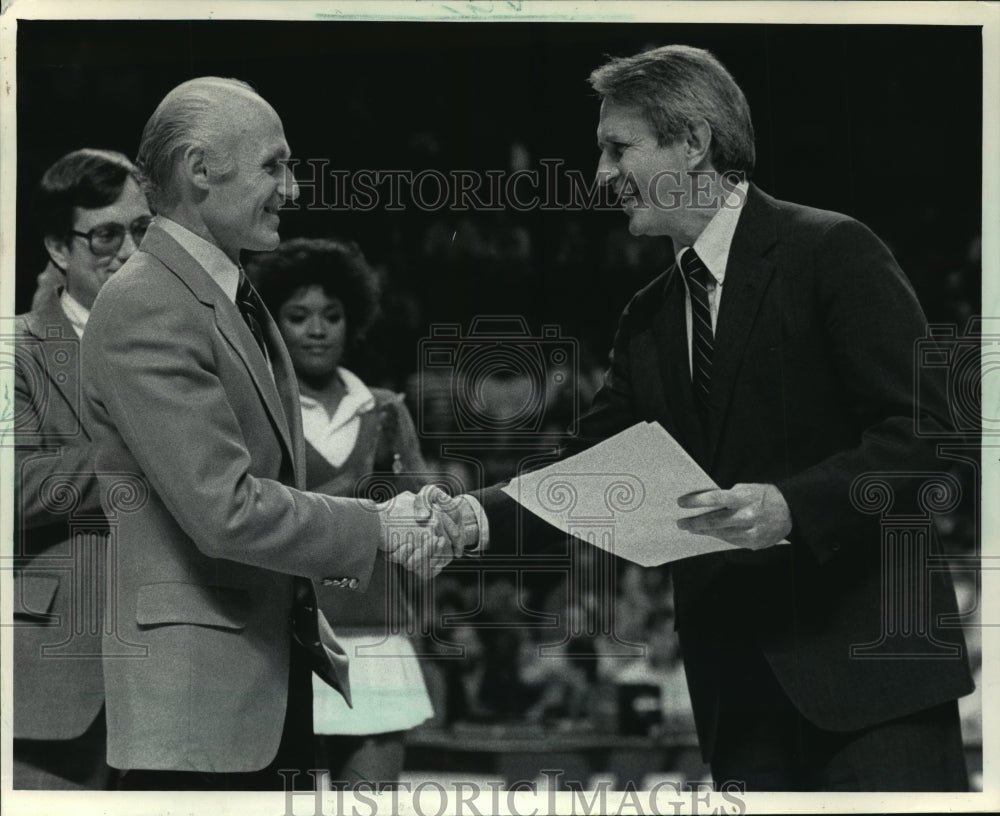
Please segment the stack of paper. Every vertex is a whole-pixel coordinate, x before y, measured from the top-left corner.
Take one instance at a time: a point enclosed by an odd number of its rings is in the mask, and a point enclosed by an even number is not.
[[[718,539],[684,532],[677,527],[677,519],[705,512],[679,508],[676,500],[684,494],[718,487],[704,471],[659,424],[644,421],[572,457],[514,479],[503,490],[516,501],[552,525],[609,552],[644,566],[654,566],[701,554],[737,548]]]

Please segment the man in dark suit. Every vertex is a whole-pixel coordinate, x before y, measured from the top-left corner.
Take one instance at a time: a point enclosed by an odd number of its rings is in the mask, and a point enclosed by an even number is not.
[[[680,561],[673,568],[679,634],[701,746],[718,782],[737,780],[753,790],[963,790],[967,782],[956,700],[973,689],[961,632],[940,626],[941,617],[956,610],[950,575],[926,566],[923,540],[891,560],[864,484],[870,473],[884,491],[896,489],[895,513],[917,507],[920,478],[948,469],[937,459],[933,442],[915,435],[916,417],[925,429],[951,430],[943,376],[926,377],[918,401],[915,395],[915,351],[928,326],[912,289],[886,247],[863,225],[848,217],[776,200],[746,181],[754,165],[753,130],[745,97],[725,68],[710,53],[685,46],[669,46],[607,63],[590,76],[603,101],[598,130],[599,180],[619,194],[633,234],[670,237],[678,262],[633,297],[620,319],[606,380],[565,451],[571,453],[641,421],[658,421],[723,488],[681,497],[680,504],[694,511],[681,527],[723,540],[741,549]],[[532,543],[552,533],[493,487],[482,493],[494,549],[514,539]],[[897,590],[916,602],[919,639],[884,637]]]
[[[105,723],[100,631],[106,522],[101,511],[90,434],[81,422],[79,346],[97,292],[134,252],[152,217],[135,168],[121,153],[83,148],[63,156],[43,174],[37,196],[37,215],[53,270],[57,269],[59,283],[44,288],[31,312],[16,319],[14,380],[15,410],[14,640],[13,785],[19,789],[107,789],[113,778],[105,759]]]
[[[383,505],[305,492],[304,442],[295,376],[277,327],[239,266],[241,250],[271,250],[278,245],[279,208],[299,192],[287,164],[289,149],[278,113],[244,82],[207,77],[187,81],[167,94],[145,126],[137,160],[157,215],[137,253],[100,292],[83,345],[84,397],[95,444],[98,475],[110,486],[121,473],[140,476],[131,507],[117,514],[116,639],[145,648],[143,659],[105,659],[109,764],[121,770],[124,789],[282,789],[282,771],[312,768],[311,668],[350,700],[346,657],[316,604],[310,578],[348,594],[366,589],[377,549],[415,571],[434,572],[451,555],[422,525],[432,514],[415,508],[412,494]]]

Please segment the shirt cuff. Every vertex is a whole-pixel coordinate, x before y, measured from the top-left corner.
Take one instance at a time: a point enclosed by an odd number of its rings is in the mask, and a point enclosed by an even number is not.
[[[475,525],[477,529],[476,545],[472,546],[465,546],[463,556],[477,556],[483,554],[489,547],[489,524],[484,510],[480,502],[475,497],[466,494],[462,496],[467,504],[468,513],[462,513],[467,517],[463,526],[470,527]]]

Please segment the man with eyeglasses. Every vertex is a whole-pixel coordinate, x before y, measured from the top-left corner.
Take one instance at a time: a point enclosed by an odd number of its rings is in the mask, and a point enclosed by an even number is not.
[[[61,282],[41,288],[31,312],[18,317],[15,364],[16,458],[14,626],[14,713],[13,786],[18,789],[106,789],[113,786],[112,772],[107,764],[101,641],[106,525],[102,512],[89,435],[81,423],[80,402],[79,345],[97,292],[134,252],[152,217],[132,163],[121,153],[84,148],[63,156],[44,173],[36,198],[37,213],[51,265],[61,271]]]

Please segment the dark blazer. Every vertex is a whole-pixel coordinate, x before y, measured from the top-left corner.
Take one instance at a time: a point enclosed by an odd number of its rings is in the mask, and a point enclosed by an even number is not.
[[[366,588],[381,532],[377,513],[355,501],[305,493],[305,461],[298,393],[290,360],[272,318],[263,314],[271,371],[235,305],[175,239],[153,224],[138,250],[104,287],[96,300],[82,345],[86,419],[93,435],[100,478],[108,485],[105,505],[117,544],[114,634],[104,638],[109,764],[117,768],[245,773],[263,768],[276,756],[285,716],[293,636],[320,655],[313,668],[348,697],[347,662],[302,575],[349,592]],[[115,657],[123,642],[144,650],[134,659]],[[114,483],[126,483],[132,492],[112,491]]]
[[[955,597],[948,572],[922,570],[916,580],[897,562],[882,577],[881,516],[863,510],[851,484],[868,473],[880,473],[898,496],[894,512],[915,508],[912,473],[938,473],[949,469],[935,454],[935,441],[915,437],[914,420],[919,414],[923,428],[951,430],[943,374],[923,371],[919,401],[915,395],[916,345],[927,335],[927,323],[910,286],[887,248],[863,225],[846,216],[779,201],[751,186],[731,247],[718,319],[707,434],[698,424],[690,382],[685,317],[685,285],[675,265],[634,296],[621,317],[606,379],[567,454],[641,421],[659,421],[724,489],[740,482],[774,483],[781,489],[793,516],[792,546],[688,558],[673,566],[678,628],[703,752],[711,758],[716,723],[715,688],[720,672],[738,672],[716,645],[734,641],[761,650],[790,699],[807,719],[826,730],[855,730],[967,694],[972,684],[960,629],[939,627],[940,616],[955,612]],[[930,637],[946,645],[925,659],[906,659],[903,654],[913,642],[885,643],[894,658],[865,659],[851,654],[852,647],[879,641],[883,627],[882,592],[890,593],[893,582],[927,592]],[[522,536],[527,545],[551,535],[497,489],[483,493],[493,541]]]
[[[32,311],[17,318],[14,365],[15,489],[13,619],[14,737],[28,739],[65,740],[81,736],[98,716],[104,701],[101,656],[100,588],[103,584],[103,557],[107,526],[101,508],[90,437],[81,421],[79,341],[59,302],[60,289],[48,289]]]

